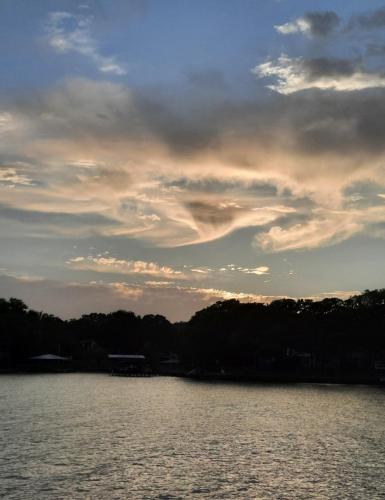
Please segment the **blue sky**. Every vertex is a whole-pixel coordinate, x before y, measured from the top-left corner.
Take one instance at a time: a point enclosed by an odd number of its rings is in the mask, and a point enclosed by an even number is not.
[[[108,311],[123,307],[139,313],[161,313],[173,320],[186,319],[196,310],[215,301],[229,298],[268,301],[281,296],[321,298],[332,294],[347,297],[364,289],[384,287],[385,213],[384,149],[385,45],[385,3],[377,1],[359,2],[268,0],[61,1],[3,0],[0,5],[0,34],[2,74],[0,90],[0,295],[20,297],[33,307],[68,317],[95,310]]]

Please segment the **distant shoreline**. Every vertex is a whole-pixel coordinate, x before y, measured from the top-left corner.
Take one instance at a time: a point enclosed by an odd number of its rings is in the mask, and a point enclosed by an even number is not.
[[[64,322],[57,318],[31,310],[19,299],[0,299],[0,315],[2,331],[0,342],[0,369],[3,373],[74,372],[112,373],[117,376],[147,377],[158,375],[187,377],[193,380],[282,383],[384,384],[385,380],[385,289],[369,291],[344,301],[333,297],[317,302],[285,299],[266,304],[244,304],[232,299],[216,303],[198,312],[186,323],[172,324],[164,317],[157,315],[138,316],[129,311],[118,310],[113,313],[84,315],[81,319]]]

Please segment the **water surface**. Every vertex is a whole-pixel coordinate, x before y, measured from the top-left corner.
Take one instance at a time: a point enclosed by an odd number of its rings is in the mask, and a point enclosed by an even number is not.
[[[263,385],[197,382],[174,378],[122,378],[99,374],[5,375],[0,377],[0,497],[12,499],[106,498],[153,499],[195,498],[246,499],[385,499],[385,390],[376,387],[319,385]]]

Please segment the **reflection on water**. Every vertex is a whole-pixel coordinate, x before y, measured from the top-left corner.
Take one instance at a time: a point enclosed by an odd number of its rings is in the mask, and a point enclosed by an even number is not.
[[[385,497],[385,390],[372,387],[297,385],[282,386],[205,383],[169,378],[121,378],[104,375],[67,374],[61,375],[0,376],[0,498],[89,498],[172,499],[177,498],[340,499],[376,499]]]

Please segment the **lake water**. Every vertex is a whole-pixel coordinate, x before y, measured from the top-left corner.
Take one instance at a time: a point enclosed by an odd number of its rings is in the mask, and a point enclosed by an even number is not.
[[[198,382],[166,377],[144,378],[122,378],[99,374],[0,375],[0,497],[12,499],[58,499],[62,498],[131,499],[217,498],[223,499],[385,499],[385,390],[373,387],[318,385],[262,385]]]

